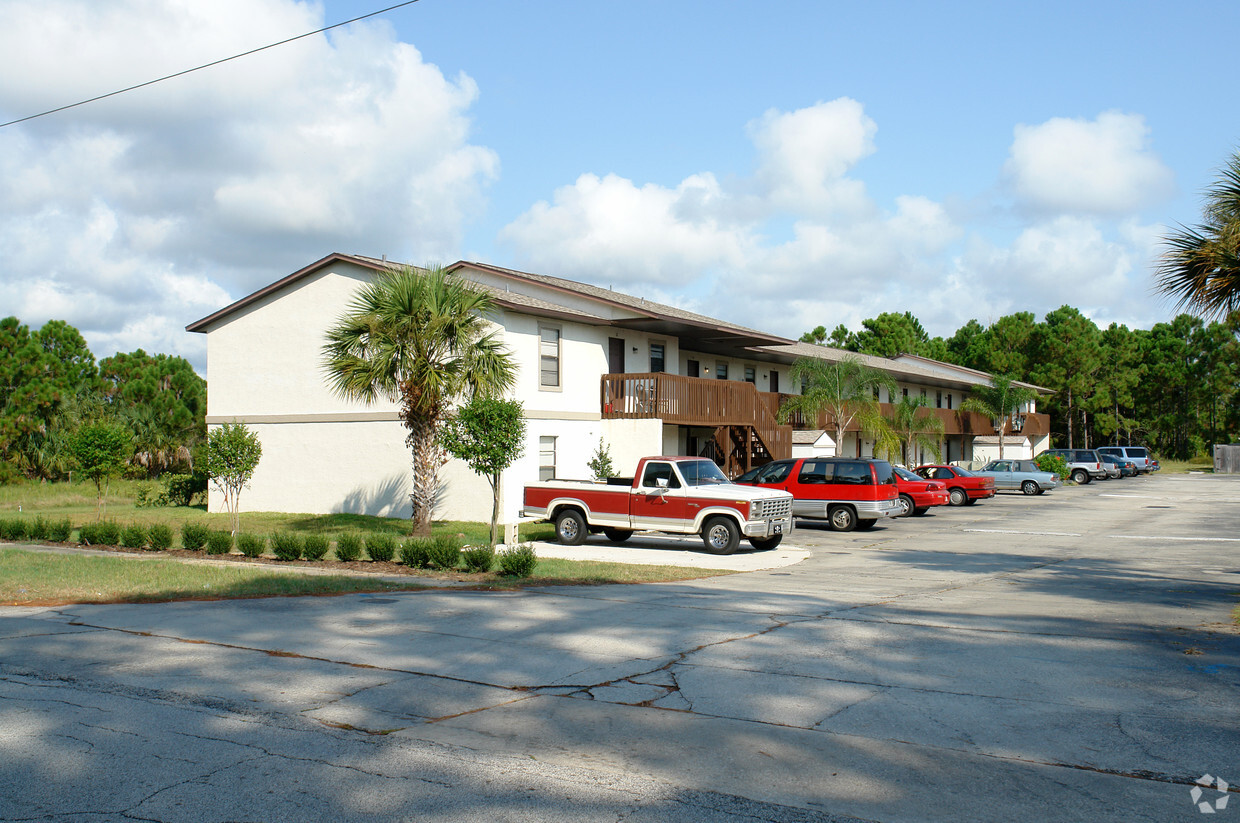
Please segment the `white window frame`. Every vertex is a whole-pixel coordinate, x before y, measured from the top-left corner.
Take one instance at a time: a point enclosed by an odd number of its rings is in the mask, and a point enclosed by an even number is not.
[[[557,436],[540,435],[539,440],[539,481],[556,480],[556,462]]]
[[[562,326],[555,324],[538,323],[538,338],[537,365],[540,391],[559,392],[563,391],[563,333]],[[546,355],[544,347],[548,345],[543,339],[544,331],[552,331],[556,332],[555,349],[555,385],[549,385],[544,382],[545,376],[543,361]]]

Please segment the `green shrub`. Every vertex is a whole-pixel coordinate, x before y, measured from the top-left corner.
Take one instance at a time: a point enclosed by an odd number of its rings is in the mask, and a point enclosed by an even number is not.
[[[323,559],[327,552],[329,547],[329,540],[325,535],[317,534],[310,534],[305,537],[303,544],[302,555],[304,559],[312,561],[318,561]]]
[[[1055,474],[1062,480],[1066,480],[1069,475],[1067,463],[1062,456],[1046,453],[1038,455],[1035,459],[1035,464],[1039,470]]]
[[[185,522],[181,528],[181,537],[182,547],[187,550],[196,551],[202,550],[206,544],[211,530],[206,524],[199,522]]]
[[[515,577],[528,577],[532,574],[537,563],[537,557],[532,545],[527,543],[507,548],[498,554],[499,568],[499,573],[504,576]]]
[[[303,542],[300,536],[291,532],[276,532],[271,535],[271,548],[277,559],[283,561],[294,561],[301,558],[303,549]]]
[[[151,549],[157,551],[167,550],[171,547],[173,540],[173,532],[170,526],[164,523],[157,523],[150,526],[148,533],[148,541]]]
[[[197,472],[193,474],[176,474],[166,475],[164,479],[164,491],[162,496],[165,500],[165,505],[184,506],[190,506],[195,495],[207,492],[207,478],[205,472]]]
[[[58,520],[49,521],[48,526],[48,539],[53,542],[69,542],[72,532],[72,522],[67,516]]]
[[[0,539],[12,541],[20,541],[26,538],[27,534],[27,524],[25,520],[17,518],[0,519]]]
[[[493,546],[488,545],[468,548],[462,552],[462,558],[466,571],[473,573],[480,573],[489,572],[493,566],[496,554]]]
[[[423,537],[413,537],[403,543],[400,548],[400,554],[401,562],[412,568],[430,568],[430,549],[433,542],[431,538]]]
[[[245,556],[251,558],[256,558],[262,555],[266,548],[266,540],[265,536],[246,533],[238,533],[236,536],[236,544],[238,551]]]
[[[27,523],[27,535],[28,539],[38,542],[48,541],[51,529],[51,522],[42,515],[38,515],[34,520]]]
[[[347,532],[341,534],[337,540],[335,548],[335,555],[337,560],[344,562],[350,562],[355,561],[360,557],[362,548],[362,536],[355,532]]]
[[[121,527],[114,521],[92,521],[82,526],[79,532],[79,541],[84,544],[93,545],[115,546],[119,544],[121,536]]]
[[[455,535],[441,534],[432,539],[428,554],[428,564],[432,569],[449,570],[455,569],[460,564],[461,558],[461,542]]]
[[[158,498],[154,493],[154,484],[149,482],[138,482],[135,487],[135,507],[142,508],[159,505]]]
[[[147,539],[146,529],[139,524],[128,524],[121,530],[120,539],[120,545],[127,548],[142,548],[146,545]]]
[[[396,540],[391,534],[369,534],[364,542],[367,555],[372,561],[383,562],[391,561],[394,555],[396,547]]]
[[[217,555],[227,554],[233,549],[233,539],[232,535],[229,531],[217,530],[209,530],[206,537],[206,550],[208,554]]]

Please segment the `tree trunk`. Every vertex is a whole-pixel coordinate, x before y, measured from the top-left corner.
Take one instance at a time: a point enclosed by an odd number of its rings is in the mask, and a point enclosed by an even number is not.
[[[432,516],[438,487],[438,471],[445,461],[435,439],[436,428],[433,420],[406,420],[410,433],[407,439],[413,453],[413,490],[411,495],[412,511],[412,528],[414,536],[430,536]]]
[[[1072,392],[1070,387],[1067,391],[1067,412],[1068,448],[1074,448],[1073,406],[1072,399]]]
[[[500,511],[500,493],[501,475],[497,472],[489,477],[491,487],[493,494],[493,506],[490,533],[490,546],[495,546],[497,542],[497,527]]]

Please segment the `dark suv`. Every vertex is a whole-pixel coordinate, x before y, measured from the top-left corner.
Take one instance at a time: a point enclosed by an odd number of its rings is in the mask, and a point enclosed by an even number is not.
[[[1094,449],[1051,449],[1042,453],[1058,456],[1064,459],[1068,466],[1070,479],[1076,484],[1088,484],[1092,479],[1107,479],[1109,475],[1100,456]]]

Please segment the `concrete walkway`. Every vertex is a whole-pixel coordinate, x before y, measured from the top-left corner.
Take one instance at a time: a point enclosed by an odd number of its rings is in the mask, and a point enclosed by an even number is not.
[[[792,566],[701,580],[652,585],[548,588],[513,592],[437,591],[380,595],[42,609],[0,609],[0,818],[49,820],[601,820],[1156,821],[1200,819],[1192,784],[1207,774],[1240,785],[1240,641],[1229,615],[1240,596],[1240,479],[1168,475],[1065,488],[1041,497],[1010,496],[846,535],[803,524],[790,538],[812,556]],[[1240,802],[1210,785],[1197,802],[1235,801],[1217,814],[1240,813]]]

